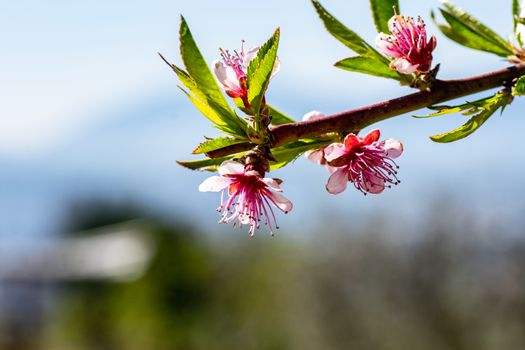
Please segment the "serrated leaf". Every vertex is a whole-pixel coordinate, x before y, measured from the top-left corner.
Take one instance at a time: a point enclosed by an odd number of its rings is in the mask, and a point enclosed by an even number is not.
[[[513,6],[512,4],[513,14],[514,32],[517,40],[520,46],[523,46],[523,38],[525,35],[525,0],[513,0]]]
[[[438,24],[435,18],[432,14],[432,18],[440,30],[450,39],[462,45],[473,49],[493,53],[497,55],[506,57],[511,53],[507,48],[503,48],[499,45],[488,40],[474,29],[468,26],[452,14],[443,9],[439,9],[442,15],[449,25],[449,26]]]
[[[246,139],[242,139],[226,137],[219,138],[215,138],[201,143],[192,153],[195,154],[200,154],[210,152],[222,148],[236,144],[245,142],[249,141]]]
[[[460,112],[464,111],[463,115],[467,115],[475,113],[481,108],[483,108],[484,103],[488,100],[493,98],[493,95],[488,97],[484,98],[471,102],[467,102],[463,104],[456,106],[440,105],[427,107],[428,109],[437,110],[437,111],[424,116],[417,116],[413,115],[414,118],[427,118],[441,116]]]
[[[316,0],[311,0],[314,6],[327,31],[339,41],[361,56],[374,57],[378,59],[389,63],[388,59],[382,55],[354,32],[345,26],[333,16]]]
[[[350,57],[337,62],[335,64],[336,67],[349,71],[363,73],[380,77],[393,79],[399,81],[407,80],[407,78],[401,74],[392,69],[386,64],[382,61],[379,61],[373,58],[366,57],[360,56]]]
[[[453,142],[465,138],[474,132],[482,125],[500,108],[504,108],[511,100],[511,94],[506,94],[498,93],[492,97],[486,100],[481,111],[468,120],[465,124],[458,128],[448,132],[430,137],[434,142],[444,143]]]
[[[271,117],[271,124],[274,125],[279,125],[291,123],[295,123],[295,120],[269,105],[266,106],[269,108],[269,113]]]
[[[209,171],[216,171],[221,164],[225,161],[231,159],[235,157],[235,155],[225,156],[227,157],[213,158],[208,158],[190,161],[177,161],[178,164],[192,170]]]
[[[233,132],[223,121],[221,117],[217,112],[217,111],[212,108],[206,103],[203,102],[187,91],[183,87],[179,87],[201,113],[221,130],[228,130],[228,134]]]
[[[271,77],[277,55],[278,46],[280,34],[280,30],[278,28],[274,34],[257,52],[257,57],[252,60],[249,65],[247,78],[248,98],[254,116],[259,114],[262,101]]]
[[[525,76],[523,76],[519,78],[515,84],[512,90],[512,95],[515,96],[521,96],[525,95]]]
[[[398,0],[370,0],[370,3],[373,19],[378,32],[389,33],[388,22],[393,15],[394,17],[394,7],[398,13],[402,13],[400,11]]]
[[[230,109],[230,106],[222,93],[220,88],[196,44],[196,43],[185,20],[181,15],[181,21],[179,33],[180,47],[181,56],[185,67],[188,73],[196,83],[200,90],[216,103],[226,110]]]
[[[501,56],[506,56],[512,54],[512,45],[511,45],[496,33],[471,15],[447,0],[442,0],[443,5],[447,8],[446,13],[453,17],[459,22],[470,29],[473,32],[482,37],[499,48],[498,52],[490,51]]]

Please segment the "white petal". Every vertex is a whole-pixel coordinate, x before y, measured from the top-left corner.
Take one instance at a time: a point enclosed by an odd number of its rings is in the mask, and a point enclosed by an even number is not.
[[[304,121],[315,120],[326,116],[321,112],[317,111],[313,110],[315,111],[311,111],[305,114],[302,119]]]
[[[253,47],[255,48],[250,48],[248,51],[244,53],[243,62],[244,67],[246,67],[247,68],[249,64],[257,55],[257,53],[259,49],[259,47]]]
[[[239,175],[244,174],[244,165],[241,163],[234,161],[229,160],[222,163],[217,172],[221,175]]]
[[[274,179],[272,178],[263,178],[262,180],[263,182],[274,190],[280,192],[282,192],[282,188],[281,190],[279,183]]]
[[[417,68],[418,68],[419,64],[414,65],[412,64],[407,60],[403,58],[398,58],[391,63],[391,67],[392,67],[397,71],[404,74],[411,74],[415,72],[416,72]]]
[[[346,154],[346,151],[344,145],[340,143],[333,143],[325,148],[325,159],[329,162],[334,160]]]
[[[220,176],[213,176],[208,178],[201,183],[198,188],[200,192],[217,192],[222,190],[226,188],[230,184],[232,180],[228,178]]]
[[[348,181],[348,179],[347,172],[345,168],[339,168],[330,176],[326,185],[326,188],[329,193],[334,194],[338,194],[342,192],[346,189]]]
[[[226,68],[223,62],[218,60],[215,60],[212,64],[214,71],[215,74],[219,82],[224,86],[225,86],[225,82],[227,79]]]
[[[271,79],[279,72],[280,68],[280,61],[279,57],[276,57],[275,59],[274,66],[272,70],[272,72],[270,78]]]
[[[403,151],[403,147],[402,143],[396,140],[392,139],[386,139],[384,142],[384,148],[387,155],[392,158],[396,158],[400,156],[401,155]]]
[[[289,200],[283,195],[279,193],[274,193],[272,192],[268,194],[268,195],[277,207],[286,213],[292,210],[293,206],[292,202]]]

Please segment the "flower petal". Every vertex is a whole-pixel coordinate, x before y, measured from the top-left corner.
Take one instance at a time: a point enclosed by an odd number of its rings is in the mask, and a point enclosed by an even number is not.
[[[384,180],[372,174],[368,175],[363,181],[364,186],[366,191],[369,193],[374,194],[378,194],[382,193],[385,187],[384,182]]]
[[[221,175],[240,175],[244,174],[244,165],[241,163],[235,161],[229,160],[228,161],[224,161],[218,169],[218,173]]]
[[[312,150],[305,152],[305,157],[309,159],[311,161],[320,164],[323,162],[324,158],[324,154],[322,150]]]
[[[338,158],[339,158],[347,153],[343,144],[339,143],[333,143],[325,148],[325,159],[329,162],[330,162]]]
[[[383,146],[387,155],[388,156],[392,158],[396,158],[400,156],[401,155],[403,151],[403,147],[402,143],[396,140],[392,139],[388,139],[384,141],[384,145]]]
[[[379,129],[375,129],[371,131],[364,137],[364,139],[362,143],[366,145],[369,145],[379,140],[380,136],[380,131]]]
[[[392,41],[395,40],[395,37],[384,33],[379,33],[376,37],[376,42],[375,40],[376,45],[382,52],[391,57],[397,58],[402,56],[403,54],[400,52],[394,49],[394,46],[392,45]]]
[[[359,137],[352,133],[350,134],[349,134],[345,137],[344,142],[345,148],[347,153],[351,151],[353,147],[355,147],[361,144],[362,142],[359,138]]]
[[[403,58],[399,58],[391,62],[391,67],[397,71],[404,74],[411,74],[417,71],[419,64],[411,64],[407,59]]]
[[[342,192],[346,189],[348,183],[348,179],[347,172],[346,168],[340,168],[332,174],[329,178],[327,183],[326,186],[327,191],[332,194],[338,194]]]
[[[293,206],[292,202],[289,200],[283,195],[279,193],[276,193],[268,191],[267,195],[270,199],[276,206],[278,208],[284,212],[287,213],[292,210]]]
[[[325,116],[326,115],[321,112],[314,110],[305,114],[302,119],[303,121],[316,120],[320,118],[325,117]]]
[[[198,188],[200,192],[218,192],[224,189],[228,186],[229,186],[232,181],[232,179],[226,177],[218,176],[213,176],[208,178],[201,183]]]
[[[261,48],[259,47],[253,47],[244,53],[243,59],[243,63],[244,67],[248,67],[250,62],[257,56],[258,50]]]
[[[280,192],[282,192],[282,190],[280,187],[279,182],[272,178],[263,178],[262,181],[263,182],[268,186],[274,190]]]

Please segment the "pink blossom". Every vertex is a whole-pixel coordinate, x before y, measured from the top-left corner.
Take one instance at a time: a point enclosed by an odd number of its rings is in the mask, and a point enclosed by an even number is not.
[[[324,157],[324,153],[325,147],[320,147],[322,148],[311,150],[305,152],[305,156],[310,160],[320,165],[325,165],[326,161]],[[304,115],[302,120],[305,121],[320,119],[326,116],[322,113],[314,110]]]
[[[436,39],[433,35],[427,42],[427,35],[424,23],[420,16],[415,22],[412,17],[402,16],[396,14],[389,20],[388,25],[391,35],[383,33],[379,33],[376,39],[376,44],[382,52],[391,57],[396,58],[391,63],[390,67],[404,74],[421,73],[429,72],[432,62],[432,52],[436,46]]]
[[[220,49],[222,60],[223,61],[217,60],[212,63],[216,77],[224,88],[227,95],[233,98],[241,98],[248,109],[249,105],[247,98],[248,94],[247,79],[247,70],[250,63],[257,55],[259,47],[252,48],[245,52],[242,44],[240,52],[236,51],[232,54],[227,50]],[[276,59],[271,77],[272,77],[280,70],[280,63],[278,57]]]
[[[233,221],[234,228],[238,223],[239,226],[246,225],[250,226],[249,233],[250,237],[254,235],[254,231],[260,227],[261,220],[261,216],[264,216],[265,225],[268,225],[270,233],[273,235],[273,227],[278,228],[272,205],[285,213],[289,212],[292,208],[292,203],[281,194],[275,192],[282,192],[280,186],[281,180],[270,178],[264,178],[264,172],[256,169],[252,166],[247,166],[235,161],[224,161],[218,170],[220,176],[212,176],[200,184],[199,191],[204,192],[210,191],[215,192],[222,191],[221,200],[221,204],[217,210],[223,213],[219,223],[228,223]],[[224,200],[224,193],[228,194],[228,198]]]
[[[346,188],[348,182],[352,182],[355,187],[364,194],[368,193],[377,194],[381,193],[385,187],[391,187],[391,185],[396,185],[400,182],[397,177],[397,165],[393,159],[401,155],[403,151],[403,147],[400,142],[392,139],[388,139],[383,141],[379,141],[380,131],[376,129],[368,133],[364,138],[351,134],[346,136],[343,143],[336,143],[329,145],[325,151],[325,158],[330,166],[337,168],[329,178],[326,187],[328,191],[333,194],[337,194],[343,192]]]

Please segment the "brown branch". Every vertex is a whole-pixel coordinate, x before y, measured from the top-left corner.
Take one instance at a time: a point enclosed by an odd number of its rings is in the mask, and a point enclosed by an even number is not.
[[[475,76],[463,79],[451,80],[436,80],[433,84],[431,89],[419,92],[367,106],[327,116],[317,120],[285,124],[273,127],[270,131],[274,141],[271,146],[276,147],[298,139],[317,136],[331,132],[349,132],[353,130],[359,130],[377,122],[436,104],[501,86],[506,86],[513,80],[525,74],[525,63]],[[209,158],[216,158],[247,150],[255,146],[250,143],[243,143],[219,149],[208,153]]]

